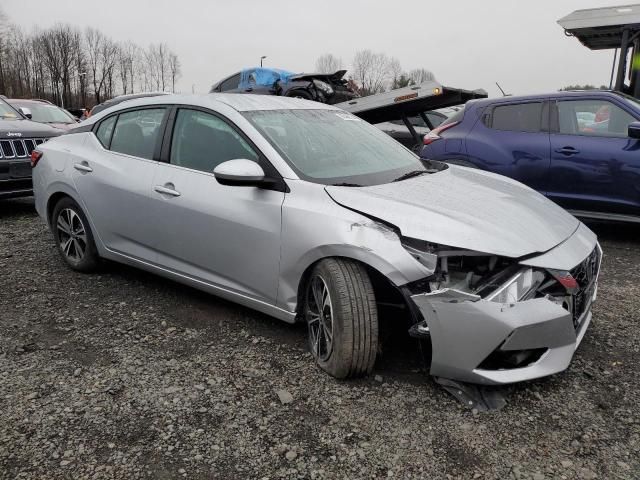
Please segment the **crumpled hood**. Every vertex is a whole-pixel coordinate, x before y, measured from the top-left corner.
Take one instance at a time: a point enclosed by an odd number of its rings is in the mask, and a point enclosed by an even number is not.
[[[327,186],[326,191],[338,204],[389,223],[400,229],[402,235],[435,243],[514,258],[536,253],[546,252],[566,239],[578,228],[580,222],[567,212],[535,191],[511,179],[483,171],[453,166],[437,173],[423,175],[398,182],[368,187],[349,187]]]

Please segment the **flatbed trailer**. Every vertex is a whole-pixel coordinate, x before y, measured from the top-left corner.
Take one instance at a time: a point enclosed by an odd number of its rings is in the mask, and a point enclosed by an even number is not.
[[[425,112],[442,108],[463,104],[470,100],[480,98],[487,98],[487,93],[483,90],[476,90],[472,91],[444,86],[435,81],[428,81],[417,85],[413,85],[370,96],[358,98],[334,105],[355,115],[372,124],[401,119],[418,144],[422,144],[422,139],[408,119],[419,115],[430,129],[434,127]]]

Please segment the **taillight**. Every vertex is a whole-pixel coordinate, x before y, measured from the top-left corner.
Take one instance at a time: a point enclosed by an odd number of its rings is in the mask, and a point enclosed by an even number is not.
[[[31,154],[30,159],[31,167],[33,168],[37,165],[38,161],[42,158],[43,154],[42,152],[34,149]]]
[[[423,142],[424,145],[428,145],[441,138],[440,134],[449,129],[459,124],[461,122],[453,122],[448,124],[442,125],[432,130],[424,137]]]

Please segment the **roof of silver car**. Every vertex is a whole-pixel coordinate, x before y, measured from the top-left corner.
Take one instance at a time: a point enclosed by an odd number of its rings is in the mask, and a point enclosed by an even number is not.
[[[214,108],[220,104],[226,105],[240,112],[264,110],[273,110],[316,109],[339,110],[338,108],[328,105],[303,99],[263,95],[215,93],[211,94],[192,94],[186,95],[178,94],[155,96],[129,100],[108,108],[87,120],[93,122],[111,113],[122,109],[140,106],[160,104],[181,104]]]

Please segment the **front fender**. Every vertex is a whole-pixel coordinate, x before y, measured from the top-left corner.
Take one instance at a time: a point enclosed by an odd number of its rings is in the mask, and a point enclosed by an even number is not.
[[[287,195],[283,205],[282,222],[282,241],[280,279],[277,300],[278,307],[294,312],[297,306],[298,289],[304,273],[312,265],[323,258],[336,257],[350,258],[374,268],[397,286],[427,277],[433,272],[413,258],[401,244],[397,233],[391,228],[353,211],[340,206],[331,199],[320,185],[313,185],[299,181],[287,181],[294,195]]]

